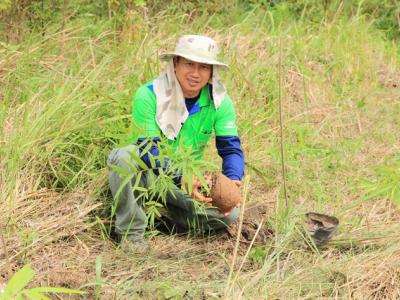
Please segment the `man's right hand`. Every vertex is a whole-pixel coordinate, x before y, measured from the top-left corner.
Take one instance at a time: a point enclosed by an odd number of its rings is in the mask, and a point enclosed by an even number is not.
[[[205,196],[201,193],[202,185],[202,184],[198,177],[195,177],[192,184],[192,190],[191,197],[195,200],[205,203],[211,203],[213,198]],[[205,177],[207,184],[209,184],[208,179],[209,178]],[[211,176],[210,179],[211,181]]]

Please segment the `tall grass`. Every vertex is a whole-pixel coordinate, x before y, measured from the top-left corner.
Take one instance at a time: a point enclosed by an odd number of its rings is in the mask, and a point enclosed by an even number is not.
[[[130,110],[133,93],[139,85],[155,77],[162,69],[157,56],[163,49],[172,48],[177,37],[184,33],[202,33],[214,37],[222,47],[222,57],[231,70],[222,75],[237,109],[239,129],[248,167],[245,172],[250,176],[248,202],[281,202],[284,196],[282,189],[278,103],[280,69],[282,73],[283,136],[290,211],[287,215],[271,206],[268,223],[276,232],[275,238],[255,252],[250,251],[239,272],[230,262],[229,253],[201,246],[192,240],[178,240],[174,237],[156,239],[153,246],[161,251],[174,253],[173,257],[161,258],[152,256],[135,259],[106,248],[103,253],[102,269],[107,274],[101,276],[105,295],[128,299],[133,295],[146,298],[213,297],[242,298],[386,298],[399,296],[397,262],[400,255],[397,219],[400,213],[392,201],[398,199],[396,154],[400,148],[399,114],[400,109],[399,94],[400,64],[398,44],[392,43],[361,13],[350,17],[341,9],[328,18],[309,20],[305,15],[295,18],[287,6],[244,6],[233,2],[225,7],[216,6],[204,12],[174,5],[165,10],[148,12],[145,6],[136,7],[123,16],[116,14],[106,18],[78,17],[66,23],[48,25],[45,34],[32,32],[19,44],[3,43],[0,52],[0,121],[3,126],[0,132],[0,206],[5,213],[0,219],[8,244],[21,258],[34,260],[39,251],[37,238],[49,233],[39,228],[34,233],[29,219],[40,222],[40,206],[32,203],[41,199],[44,192],[61,192],[67,196],[79,191],[90,197],[89,203],[108,203],[106,158],[111,148],[129,143]],[[302,214],[308,211],[319,211],[337,215],[341,222],[340,234],[327,248],[319,250],[313,247],[302,228]],[[100,229],[95,229],[93,235],[82,240],[96,257],[99,248],[89,248],[99,235]],[[205,159],[219,164],[215,150],[210,146]],[[26,233],[29,238],[21,243],[15,237],[17,230]],[[229,265],[236,279],[228,281]],[[32,205],[36,210],[29,215],[26,205]],[[83,272],[91,273],[87,264]],[[50,271],[44,278],[55,276]],[[21,215],[28,220],[22,223]],[[94,220],[87,218],[86,225]],[[377,275],[378,266],[383,270]],[[50,241],[62,243],[61,239]]]

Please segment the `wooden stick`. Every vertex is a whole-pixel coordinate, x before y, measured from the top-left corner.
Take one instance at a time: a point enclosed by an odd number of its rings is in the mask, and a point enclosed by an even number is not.
[[[232,263],[230,267],[230,270],[224,294],[224,298],[227,299],[229,298],[228,294],[230,293],[234,286],[234,281],[232,281],[233,272],[234,272],[235,263],[237,258],[240,241],[242,226],[244,218],[245,205],[248,192],[249,184],[249,176],[247,175],[244,179],[243,200],[241,204],[238,230],[233,256]]]
[[[286,213],[288,209],[288,197],[286,185],[285,161],[284,158],[284,149],[283,132],[282,111],[281,91],[282,87],[282,40],[280,37],[279,50],[279,69],[278,67],[279,73],[279,84],[278,95],[279,109],[280,141],[281,162],[282,170],[282,177],[285,199]]]

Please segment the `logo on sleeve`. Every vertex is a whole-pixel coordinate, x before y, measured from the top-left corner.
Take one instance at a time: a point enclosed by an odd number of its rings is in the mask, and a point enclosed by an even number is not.
[[[229,121],[229,123],[228,121],[224,127],[226,129],[232,129],[236,128],[235,123],[234,121]]]

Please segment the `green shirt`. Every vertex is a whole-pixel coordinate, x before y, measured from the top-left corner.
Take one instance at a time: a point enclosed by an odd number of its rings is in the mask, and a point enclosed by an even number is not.
[[[197,101],[200,107],[199,111],[188,116],[179,133],[175,140],[168,140],[175,146],[183,144],[191,148],[196,159],[200,159],[204,153],[204,149],[213,133],[217,136],[237,136],[238,134],[236,123],[236,116],[234,106],[229,96],[227,95],[217,110],[210,96],[208,85],[206,85],[201,91],[200,97]],[[132,115],[134,123],[134,133],[137,138],[148,138],[163,137],[162,133],[156,122],[156,96],[152,90],[152,81],[140,87],[137,91],[134,97]]]

